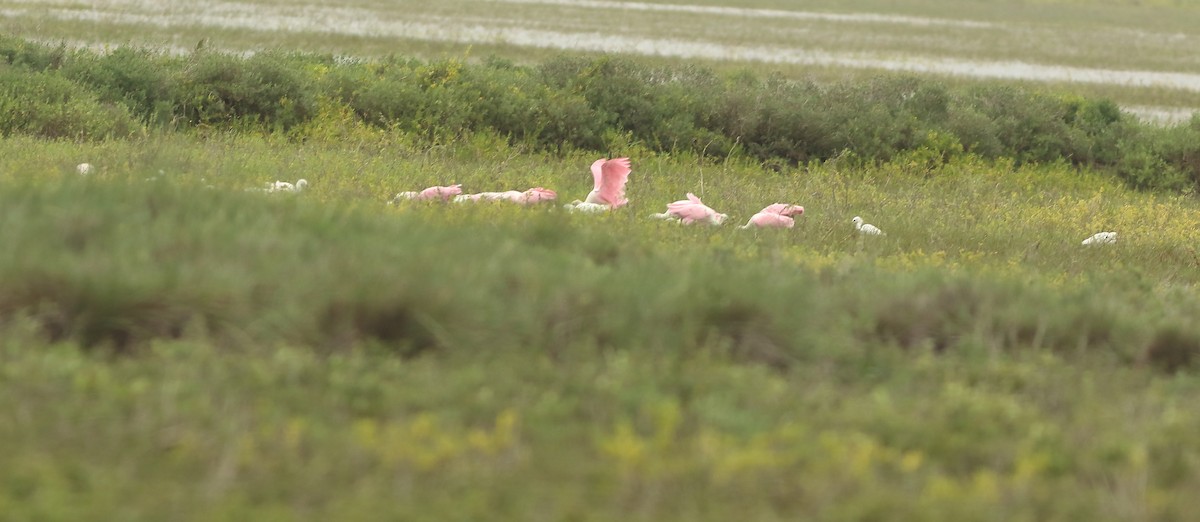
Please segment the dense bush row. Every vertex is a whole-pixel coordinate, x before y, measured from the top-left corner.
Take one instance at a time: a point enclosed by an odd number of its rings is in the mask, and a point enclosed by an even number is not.
[[[1181,127],[1161,128],[1141,124],[1110,101],[1048,94],[1001,84],[952,89],[934,79],[885,75],[866,82],[822,84],[744,74],[726,77],[692,66],[658,68],[619,58],[561,57],[533,67],[497,60],[472,65],[453,59],[430,62],[396,58],[379,61],[355,61],[326,56],[267,52],[247,58],[204,51],[181,57],[124,47],[104,54],[43,46],[12,38],[0,38],[0,85],[5,111],[0,112],[0,132],[55,137],[92,138],[130,134],[145,125],[197,126],[234,125],[290,130],[314,117],[321,103],[344,103],[365,122],[442,141],[477,131],[496,132],[545,150],[566,147],[603,149],[607,140],[624,134],[655,150],[692,150],[710,155],[747,154],[773,164],[801,163],[840,156],[882,162],[914,151],[927,161],[940,162],[962,153],[1027,162],[1065,161],[1112,171],[1136,188],[1192,190],[1200,183],[1200,117]]]

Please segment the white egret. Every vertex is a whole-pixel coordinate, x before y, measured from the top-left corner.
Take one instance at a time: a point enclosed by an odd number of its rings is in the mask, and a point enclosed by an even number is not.
[[[863,219],[859,216],[855,216],[852,220],[856,230],[865,235],[886,235],[881,229],[871,224],[865,224]]]

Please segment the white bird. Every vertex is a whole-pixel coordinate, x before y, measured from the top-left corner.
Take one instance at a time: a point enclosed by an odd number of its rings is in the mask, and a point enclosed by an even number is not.
[[[79,175],[85,176],[93,173],[95,169],[90,163],[81,163],[76,166],[76,169]]]
[[[865,235],[886,235],[881,229],[871,224],[864,224],[864,220],[859,216],[855,216],[852,220],[856,230]]]
[[[293,192],[293,193],[302,191],[308,184],[307,180],[303,179],[300,179],[294,184],[282,181],[276,181],[272,183],[268,183],[267,188],[264,189],[265,192]]]
[[[1109,231],[1110,232],[1100,232],[1082,241],[1081,245],[1088,245],[1111,244],[1116,243],[1117,239],[1117,233]]]

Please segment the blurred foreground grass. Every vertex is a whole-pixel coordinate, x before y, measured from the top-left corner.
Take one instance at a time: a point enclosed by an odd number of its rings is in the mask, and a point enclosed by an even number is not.
[[[611,155],[632,155],[631,206],[606,216],[574,216],[556,207],[385,205],[394,192],[459,181],[469,192],[546,185],[567,201],[587,194],[592,154],[531,155],[484,134],[446,146],[419,147],[395,133],[346,127],[300,142],[248,133],[188,133],[85,144],[7,137],[0,145],[0,520],[279,520],[476,519],[677,520],[786,519],[851,520],[1190,520],[1199,514],[1200,460],[1198,397],[1197,203],[1190,197],[1138,193],[1065,165],[1022,166],[959,158],[945,165],[914,156],[867,168],[827,163],[774,174],[735,157],[721,164],[614,143]],[[676,227],[644,218],[689,190],[739,224],[769,202],[798,203],[808,210],[793,230]],[[308,178],[311,190],[297,195],[246,192],[269,181]],[[858,214],[889,232],[884,238],[858,238],[848,220]],[[1120,232],[1118,244],[1088,250],[1078,242],[1100,229]],[[82,160],[97,165],[97,174],[81,179],[73,169]]]

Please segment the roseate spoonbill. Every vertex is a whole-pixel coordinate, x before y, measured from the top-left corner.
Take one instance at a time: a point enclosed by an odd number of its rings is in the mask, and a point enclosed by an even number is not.
[[[282,181],[276,181],[272,183],[268,183],[267,188],[264,189],[265,192],[292,192],[294,193],[302,191],[308,184],[307,180],[303,179],[300,179],[294,184]]]
[[[766,228],[792,228],[794,225],[794,216],[798,216],[803,214],[804,210],[802,206],[777,203],[768,206],[751,217],[747,224],[738,228],[746,229],[757,227]]]
[[[570,212],[599,213],[623,206],[628,203],[624,196],[625,192],[624,188],[631,170],[630,158],[602,159],[594,161],[591,167],[594,183],[594,187],[584,200],[575,200],[563,206]]]
[[[679,221],[683,224],[690,224],[698,222],[714,225],[720,225],[728,218],[726,214],[719,213],[702,203],[700,199],[693,194],[689,192],[686,199],[673,202],[667,205],[667,212],[650,215],[652,218]]]
[[[454,196],[452,201],[457,203],[468,202],[491,201],[508,201],[519,204],[526,205],[539,203],[543,201],[553,201],[557,196],[555,191],[539,187],[535,187],[523,192],[514,190],[499,192],[486,192],[474,194],[463,194]]]
[[[423,201],[428,201],[438,199],[445,201],[449,201],[454,197],[462,194],[461,183],[449,186],[435,186],[429,187],[418,192],[412,191],[399,192],[390,203],[394,203],[404,199]]]
[[[631,172],[630,158],[626,158],[604,159],[596,160],[591,167],[594,180],[594,188],[587,196],[583,202],[608,205],[613,209],[624,205],[628,202],[625,198],[625,185]]]
[[[86,176],[93,173],[95,169],[90,163],[84,162],[86,163],[81,163],[76,166],[76,169],[79,175]]]
[[[1110,232],[1100,232],[1093,235],[1082,241],[1082,245],[1089,245],[1112,244],[1117,242],[1117,233],[1109,231]]]
[[[859,216],[855,216],[852,220],[856,230],[865,235],[886,235],[881,229],[871,224],[864,224],[864,220]]]
[[[521,196],[521,192],[513,190],[514,191],[496,192],[485,192],[473,194],[463,194],[455,196],[452,201],[457,203],[466,202],[491,201],[504,200],[514,201]]]
[[[534,204],[546,201],[552,201],[556,199],[557,195],[555,191],[541,187],[534,187],[524,192],[521,203],[526,204]]]

